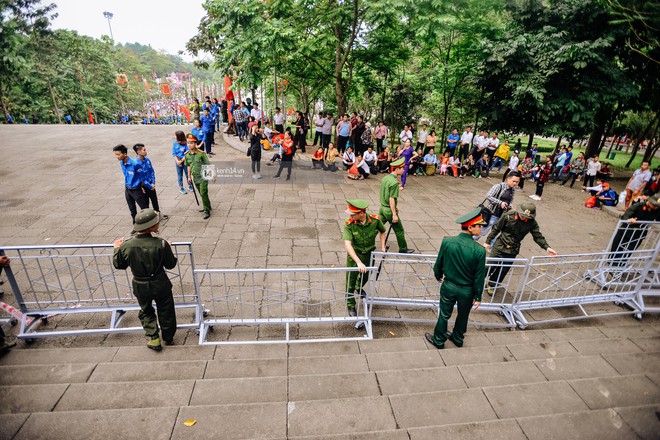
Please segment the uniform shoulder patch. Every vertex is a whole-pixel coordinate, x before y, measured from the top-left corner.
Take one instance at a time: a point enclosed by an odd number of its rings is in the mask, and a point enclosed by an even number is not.
[[[382,218],[378,215],[374,214],[370,214],[370,217],[373,219],[379,220]]]
[[[345,223],[347,225],[348,225],[352,224],[352,220],[351,219],[347,219]]]

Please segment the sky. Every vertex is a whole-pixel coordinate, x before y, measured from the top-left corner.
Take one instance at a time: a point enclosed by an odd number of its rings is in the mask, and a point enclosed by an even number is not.
[[[90,37],[99,38],[103,35],[110,35],[108,21],[102,13],[106,10],[114,15],[110,22],[114,39],[118,43],[138,43],[151,46],[157,50],[163,50],[176,56],[180,50],[185,50],[185,43],[197,33],[197,28],[201,20],[205,15],[201,0],[50,0],[58,6],[55,11],[60,15],[51,23],[54,29],[69,29]],[[189,62],[195,60],[190,54],[182,54],[182,58]],[[47,5],[49,0],[42,2]]]

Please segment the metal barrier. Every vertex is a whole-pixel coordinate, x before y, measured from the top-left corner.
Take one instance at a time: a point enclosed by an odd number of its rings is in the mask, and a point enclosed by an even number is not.
[[[373,281],[373,288],[366,300],[372,320],[383,321],[399,321],[423,323],[436,323],[439,304],[439,284],[435,277],[433,270],[437,255],[423,254],[404,254],[373,252],[371,266],[380,267],[378,279]],[[470,324],[477,326],[498,327],[512,327],[516,325],[511,309],[515,294],[519,291],[523,273],[527,263],[527,259],[509,259],[487,258],[486,263],[491,280],[489,285],[487,276],[486,286],[493,286],[483,291],[481,307],[470,314]],[[497,280],[497,275],[505,267],[509,275]],[[426,316],[418,317],[420,308],[430,309]]]
[[[23,316],[18,337],[29,340],[37,337],[130,332],[143,331],[142,326],[120,327],[128,311],[139,311],[139,306],[132,293],[130,270],[115,270],[112,264],[113,246],[105,244],[86,245],[16,246],[0,248],[0,255],[7,255],[11,260],[11,266],[5,268],[7,278]],[[166,271],[173,285],[173,294],[176,309],[193,309],[194,317],[191,323],[180,324],[178,328],[197,328],[201,321],[202,307],[196,292],[193,278],[194,262],[191,243],[173,243],[172,248],[179,261],[174,269]],[[111,313],[109,323],[104,324],[105,320],[96,323],[95,316],[84,316],[96,313]],[[45,328],[49,318],[60,317],[53,329]]]
[[[301,342],[373,339],[371,321],[366,310],[357,298],[357,317],[349,317],[346,304],[346,284],[348,275],[355,272],[361,278],[357,268],[285,268],[281,269],[198,269],[194,271],[196,284],[199,292],[209,310],[200,327],[199,344],[269,343],[280,342],[286,343]],[[371,291],[370,286],[372,275],[363,288],[367,292]],[[375,267],[367,267],[367,275],[375,274]],[[216,327],[223,327],[226,333],[211,331]],[[355,330],[363,327],[364,334],[358,335]],[[239,327],[249,326],[247,331]]]

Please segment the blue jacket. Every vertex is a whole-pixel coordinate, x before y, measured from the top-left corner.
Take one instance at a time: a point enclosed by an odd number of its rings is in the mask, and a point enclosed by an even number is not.
[[[206,133],[214,131],[214,126],[215,122],[213,116],[211,115],[207,116],[203,115],[199,117],[202,124],[202,131]]]
[[[137,159],[128,158],[126,162],[121,161],[120,164],[125,180],[125,186],[130,189],[133,189],[141,187],[143,183],[144,173],[141,162]]]
[[[177,158],[179,160],[183,159],[185,156],[185,154],[188,150],[187,144],[185,144],[181,145],[178,141],[174,141],[173,143],[172,150],[172,156]]]

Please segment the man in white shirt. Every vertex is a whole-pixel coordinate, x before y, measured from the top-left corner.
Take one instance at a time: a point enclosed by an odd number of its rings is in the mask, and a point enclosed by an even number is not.
[[[261,120],[263,116],[263,114],[257,103],[254,103],[251,111],[250,114],[261,127]]]
[[[320,144],[318,145],[322,144],[322,139],[324,119],[322,113],[319,113],[317,117],[316,115],[314,119],[314,124],[316,128],[315,133],[314,141],[312,146],[317,146],[317,142]]]
[[[418,134],[417,147],[418,148],[423,148],[426,144],[426,139],[428,135],[427,126],[426,124],[423,124],[421,129]]]
[[[458,153],[458,157],[459,161],[467,158],[470,152],[470,148],[472,143],[473,137],[473,133],[471,132],[472,126],[467,126],[463,134],[461,135],[460,142],[461,147]]]
[[[284,130],[285,116],[281,111],[279,107],[276,107],[276,111],[274,115],[273,116],[273,122],[275,126],[275,130],[280,133],[284,133]]]
[[[370,169],[374,169],[376,168],[377,156],[376,152],[373,150],[373,146],[369,146],[365,152],[364,151],[363,158],[364,160]]]
[[[412,140],[412,133],[409,128],[408,125],[405,125],[403,130],[402,131],[399,136],[402,146],[406,141],[411,140]]]
[[[494,132],[491,138],[487,140],[487,150],[486,150],[489,157],[489,163],[492,163],[493,158],[496,151],[499,145],[499,140],[497,136],[497,132]]]

